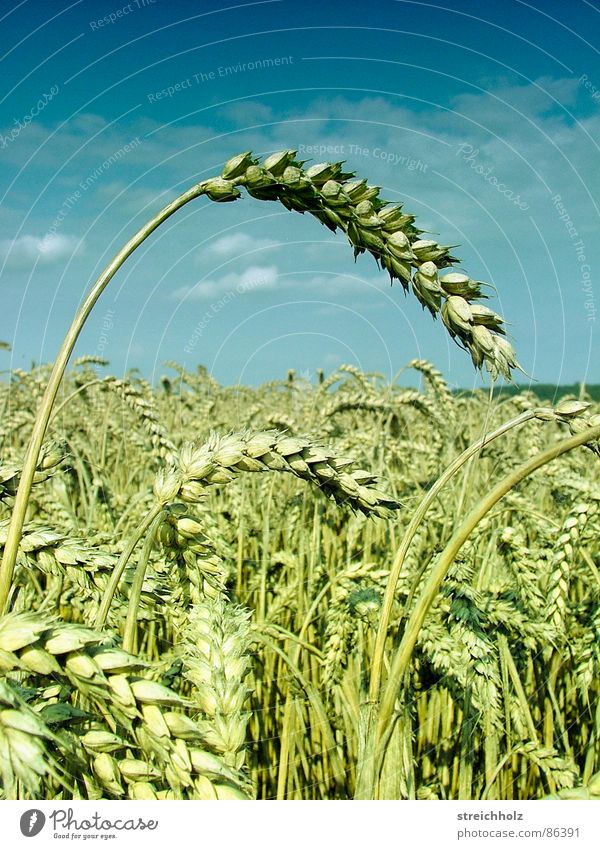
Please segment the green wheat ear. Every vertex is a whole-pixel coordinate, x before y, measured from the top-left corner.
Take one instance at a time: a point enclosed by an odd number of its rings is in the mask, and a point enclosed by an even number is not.
[[[356,256],[369,252],[381,267],[388,271],[392,281],[399,280],[406,293],[410,289],[422,305],[434,318],[441,314],[442,321],[453,339],[469,352],[476,369],[485,365],[494,380],[500,375],[510,380],[513,369],[521,369],[511,345],[505,338],[504,319],[492,310],[475,302],[486,297],[481,291],[483,284],[460,272],[450,272],[440,277],[438,272],[459,262],[450,252],[452,246],[442,246],[433,240],[420,238],[424,232],[415,226],[415,216],[404,212],[401,204],[391,204],[379,197],[379,187],[371,186],[351,172],[343,170],[344,162],[320,163],[304,169],[304,162],[296,160],[296,150],[284,150],[269,156],[260,164],[250,151],[239,154],[226,162],[220,177],[205,182],[205,192],[212,201],[225,202],[237,200],[241,195],[238,187],[243,187],[254,198],[281,202],[288,210],[311,214],[332,231],[344,230]]]

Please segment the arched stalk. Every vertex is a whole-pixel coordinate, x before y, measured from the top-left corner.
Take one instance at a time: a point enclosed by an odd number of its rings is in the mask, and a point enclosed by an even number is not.
[[[129,240],[106,267],[94,284],[75,316],[62,344],[55,362],[35,420],[25,459],[12,513],[0,571],[0,615],[5,612],[33,480],[41,449],[58,391],[68,363],[78,338],[91,311],[109,282],[126,260],[145,239],[162,223],[185,204],[205,193],[205,183],[198,183],[167,205]]]
[[[502,425],[493,432],[482,437],[470,446],[446,468],[442,474],[421,501],[410,521],[396,554],[387,583],[378,626],[371,670],[369,693],[369,701],[376,702],[379,692],[384,650],[397,584],[401,569],[413,538],[431,505],[445,485],[462,467],[466,462],[485,446],[515,427],[535,417],[537,411],[529,410]],[[420,575],[415,578],[415,586],[420,576]]]
[[[377,714],[377,721],[375,725],[357,790],[357,799],[372,799],[385,754],[384,740],[394,719],[394,708],[400,685],[409,666],[423,621],[438,593],[442,583],[457,554],[476,526],[496,504],[505,495],[527,477],[553,460],[576,448],[600,438],[600,426],[595,426],[560,442],[526,462],[497,484],[470,512],[450,539],[433,568],[409,618],[400,643],[391,665],[390,671]]]

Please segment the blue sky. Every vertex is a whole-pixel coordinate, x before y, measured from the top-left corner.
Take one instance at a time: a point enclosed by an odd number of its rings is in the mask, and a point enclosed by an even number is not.
[[[497,287],[489,304],[506,317],[514,346],[526,372],[542,382],[600,381],[598,330],[600,319],[600,191],[600,112],[599,3],[507,0],[497,5],[451,0],[439,4],[396,0],[294,4],[286,0],[235,4],[157,0],[82,0],[75,2],[27,0],[1,4],[2,45],[0,103],[0,338],[13,344],[13,354],[2,353],[4,369],[52,359],[84,292],[123,242],[160,207],[195,181],[218,172],[226,158],[248,148],[261,155],[283,148],[297,148],[304,160],[340,159],[418,216],[417,223],[445,244],[457,244],[464,271]],[[364,255],[355,263],[344,236],[331,234],[316,221],[246,197],[221,206],[202,200],[188,206],[153,235],[117,274],[93,312],[76,352],[106,356],[116,374],[137,366],[150,380],[166,372],[165,360],[176,360],[193,370],[201,362],[223,383],[255,383],[284,376],[289,367],[308,377],[347,361],[390,378],[412,357],[431,359],[454,386],[472,386],[476,379],[468,356],[451,342],[443,329]]]

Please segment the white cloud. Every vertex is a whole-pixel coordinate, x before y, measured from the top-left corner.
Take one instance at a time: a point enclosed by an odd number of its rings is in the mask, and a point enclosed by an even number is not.
[[[305,297],[318,300],[332,298],[335,302],[338,298],[347,299],[350,294],[355,297],[355,304],[362,306],[378,300],[378,296],[387,292],[387,276],[366,277],[358,274],[342,274],[322,272],[317,274],[292,271],[284,271],[275,265],[254,265],[241,272],[230,272],[221,276],[199,281],[195,286],[182,286],[171,293],[171,298],[178,301],[192,300],[196,301],[217,300],[224,297],[229,299],[248,293],[271,292],[287,293],[291,297]]]
[[[64,234],[49,233],[43,236],[24,235],[12,240],[0,240],[0,258],[6,262],[7,266],[21,268],[31,266],[37,261],[41,264],[49,265],[67,258],[73,254],[81,246],[77,237]]]
[[[556,121],[560,121],[565,117],[560,114],[560,106],[573,106],[579,93],[579,84],[576,78],[560,78],[540,77],[532,82],[521,86],[500,81],[490,81],[489,91],[463,93],[452,99],[452,106],[457,112],[475,118],[483,127],[500,126],[505,133],[508,129],[507,123],[515,123],[516,129],[522,129],[524,117],[540,120],[545,119],[554,110]]]
[[[381,275],[377,278],[369,279],[358,275],[327,273],[323,273],[308,277],[302,275],[286,281],[286,288],[296,289],[302,292],[309,291],[323,297],[345,296],[350,293],[359,295],[363,294],[368,298],[373,297],[373,289],[377,292],[381,290],[387,279],[385,275]]]
[[[263,102],[255,101],[243,101],[223,107],[222,114],[241,126],[265,123],[273,119],[273,108]]]
[[[218,278],[202,280],[194,286],[184,286],[174,291],[172,297],[177,300],[213,300],[228,296],[234,296],[250,293],[269,291],[277,288],[279,274],[276,266],[250,266],[241,273],[231,272]]]
[[[249,293],[258,293],[274,291],[296,297],[305,296],[309,299],[346,298],[351,294],[361,302],[371,303],[378,294],[387,291],[386,277],[367,278],[358,275],[330,273],[308,274],[291,272],[284,272],[276,266],[251,266],[240,273],[232,272],[220,277],[200,281],[194,286],[184,286],[174,291],[170,297],[177,300],[214,300]]]
[[[210,247],[210,251],[218,256],[238,255],[252,251],[260,250],[278,245],[279,243],[270,239],[257,239],[244,232],[237,232],[222,237],[213,242]]]

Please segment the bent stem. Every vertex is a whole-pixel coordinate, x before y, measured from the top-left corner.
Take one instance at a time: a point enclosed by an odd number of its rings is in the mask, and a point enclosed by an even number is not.
[[[123,649],[130,653],[134,653],[138,609],[149,557],[155,541],[155,534],[163,519],[162,510],[155,516],[149,528],[140,557],[129,596],[128,608],[123,640]]]
[[[49,421],[52,421],[59,416],[59,415],[77,395],[84,392],[89,388],[104,382],[102,378],[96,378],[80,386],[63,400],[60,404],[51,414]]]
[[[587,443],[592,443],[600,437],[600,426],[596,426],[560,442],[526,462],[497,484],[471,511],[449,541],[434,567],[409,618],[402,638],[392,664],[380,706],[376,732],[374,780],[376,781],[385,755],[385,749],[382,742],[394,717],[394,708],[400,684],[408,667],[425,617],[434,600],[449,569],[460,549],[477,525],[502,497],[531,474],[558,457]],[[374,791],[374,781],[370,792]]]
[[[423,498],[409,523],[395,557],[387,583],[378,626],[372,662],[369,690],[369,701],[375,704],[379,695],[384,652],[397,584],[405,558],[415,534],[424,518],[427,511],[445,485],[462,467],[468,460],[484,447],[513,428],[536,417],[536,410],[529,410],[502,425],[491,433],[485,435],[470,446],[450,464]],[[423,568],[415,578],[414,586],[416,587],[422,575]],[[410,597],[407,602],[407,610],[410,604]]]
[[[111,603],[124,570],[136,546],[140,540],[153,523],[161,516],[164,505],[156,504],[144,518],[128,541],[112,573],[105,589],[95,622],[95,628],[102,628],[106,622]]]
[[[0,615],[5,613],[32,485],[42,445],[61,381],[77,340],[90,313],[102,293],[114,275],[136,248],[163,222],[184,205],[205,193],[205,183],[198,183],[167,205],[129,240],[106,267],[91,289],[77,313],[64,339],[55,362],[35,420],[25,458],[8,531],[0,572]]]

